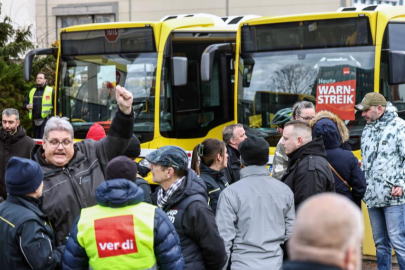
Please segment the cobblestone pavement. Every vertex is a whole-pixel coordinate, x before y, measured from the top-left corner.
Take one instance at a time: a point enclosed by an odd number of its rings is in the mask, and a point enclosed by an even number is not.
[[[364,261],[363,259],[362,270],[377,270],[377,262],[373,260],[371,260],[365,259]],[[398,264],[394,264],[393,262],[393,265],[392,270],[399,270]]]

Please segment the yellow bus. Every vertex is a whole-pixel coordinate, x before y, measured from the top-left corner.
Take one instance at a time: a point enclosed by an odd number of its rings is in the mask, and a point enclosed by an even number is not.
[[[107,130],[117,106],[114,96],[114,87],[119,84],[123,86],[133,93],[134,99],[133,107],[136,114],[136,118],[133,130],[141,142],[142,156],[152,150],[165,145],[177,145],[190,152],[196,144],[209,137],[221,138],[223,127],[234,121],[234,57],[236,34],[238,23],[247,18],[243,16],[234,17],[226,23],[227,18],[222,18],[211,15],[198,15],[167,16],[158,22],[135,22],[81,25],[70,27],[60,30],[59,48],[41,49],[33,50],[26,56],[24,68],[26,81],[30,79],[32,61],[35,55],[57,53],[56,86],[56,114],[68,117],[73,125],[76,139],[84,139],[91,125],[96,122],[103,124]],[[211,64],[212,78],[211,82],[203,82],[200,77],[201,69],[201,56],[205,51]]]
[[[398,108],[399,116],[403,118],[405,114],[405,7],[371,6],[362,8],[343,8],[336,12],[254,19],[245,22],[238,28],[236,55],[235,98],[236,122],[244,124],[249,133],[256,133],[266,138],[270,145],[272,154],[280,137],[269,124],[274,113],[283,108],[290,107],[304,95],[311,98],[307,99],[317,105],[317,110],[324,109],[332,110],[343,117],[350,132],[350,143],[355,154],[360,160],[360,141],[365,122],[360,112],[354,110],[353,105],[360,102],[366,93],[374,91],[382,94]],[[376,255],[366,209],[364,215],[366,223],[366,236],[363,248],[364,254]],[[254,117],[261,119],[252,124]],[[258,112],[257,107],[263,108]],[[262,98],[257,98],[258,93]]]

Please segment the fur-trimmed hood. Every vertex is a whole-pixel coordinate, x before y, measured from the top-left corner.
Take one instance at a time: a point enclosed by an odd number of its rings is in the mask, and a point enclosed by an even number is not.
[[[331,112],[327,111],[321,111],[316,114],[314,119],[310,121],[310,125],[312,129],[312,134],[313,138],[318,138],[316,137],[322,136],[324,141],[325,147],[326,149],[330,149],[340,147],[343,143],[347,141],[349,137],[349,133],[347,128],[344,122],[335,114]]]

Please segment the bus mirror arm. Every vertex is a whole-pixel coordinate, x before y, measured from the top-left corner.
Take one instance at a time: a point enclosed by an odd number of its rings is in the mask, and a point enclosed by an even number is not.
[[[234,47],[233,45],[228,43],[229,44],[214,44],[207,47],[204,51],[201,58],[201,81],[206,82],[210,82],[211,78],[214,60],[216,50],[217,51],[227,51],[232,52],[234,51]]]
[[[24,63],[24,78],[26,81],[30,81],[33,60],[36,55],[57,55],[58,49],[59,48],[53,47],[51,48],[49,48],[35,49],[31,51],[25,56]]]

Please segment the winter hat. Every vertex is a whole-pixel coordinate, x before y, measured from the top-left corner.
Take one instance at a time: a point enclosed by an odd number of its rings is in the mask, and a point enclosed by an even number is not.
[[[140,142],[136,136],[134,135],[133,135],[129,145],[128,147],[123,154],[125,156],[133,158],[136,158],[140,156],[141,150],[140,146]]]
[[[186,170],[188,165],[188,156],[186,152],[182,148],[175,146],[164,146],[148,154],[145,158],[149,163],[156,164],[167,167],[172,167],[179,170]]]
[[[106,180],[108,180],[122,178],[135,182],[137,173],[137,167],[136,163],[132,160],[125,156],[118,156],[110,161],[107,165],[106,170]]]
[[[94,123],[90,128],[87,134],[86,139],[92,139],[96,141],[98,141],[106,137],[106,134],[104,129],[100,124]]]
[[[36,191],[41,184],[43,179],[43,173],[42,169],[38,163],[28,159],[17,157],[12,157],[7,164],[5,177],[6,187],[7,192],[11,195],[24,195],[32,193]]]
[[[254,165],[263,166],[261,165],[266,165],[269,159],[269,145],[265,139],[261,137],[252,136],[247,138],[240,144],[238,148],[241,155],[241,161],[245,166]]]

